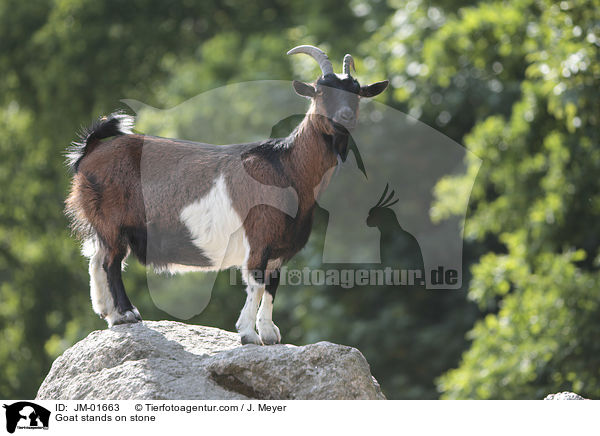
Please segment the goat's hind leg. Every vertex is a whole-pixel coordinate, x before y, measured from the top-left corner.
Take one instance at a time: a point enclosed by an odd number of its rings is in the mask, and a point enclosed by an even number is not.
[[[110,291],[106,272],[103,267],[104,260],[106,255],[106,249],[98,242],[94,240],[90,240],[86,242],[87,247],[86,250],[92,250],[89,263],[90,287],[90,295],[93,309],[101,318],[106,319],[107,316],[115,311],[114,301]]]
[[[122,263],[125,256],[125,250],[120,250],[113,252],[109,252],[104,256],[103,269],[106,274],[109,289],[113,302],[113,310],[104,317],[108,323],[109,327],[120,324],[133,323],[141,321],[142,319],[137,308],[132,305],[126,294],[121,275]]]

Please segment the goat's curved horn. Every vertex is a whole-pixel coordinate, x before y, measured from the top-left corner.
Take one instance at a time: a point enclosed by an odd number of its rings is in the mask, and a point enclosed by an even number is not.
[[[327,55],[323,51],[316,47],[309,45],[302,45],[294,48],[288,51],[287,55],[302,53],[307,54],[314,58],[318,62],[323,75],[333,74],[333,68],[331,63]]]
[[[344,57],[343,62],[343,74],[351,75],[351,69],[356,72],[354,61],[351,55],[347,53]]]

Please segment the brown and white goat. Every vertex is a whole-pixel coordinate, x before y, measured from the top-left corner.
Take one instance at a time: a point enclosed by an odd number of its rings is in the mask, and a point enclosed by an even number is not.
[[[281,265],[295,255],[307,242],[311,229],[316,194],[327,185],[332,169],[347,151],[349,130],[356,125],[359,97],[374,97],[387,87],[387,80],[361,87],[349,72],[354,63],[350,55],[345,55],[343,74],[335,74],[326,54],[314,46],[298,46],[287,54],[306,53],[318,61],[323,74],[313,83],[292,82],[296,93],[311,99],[310,108],[302,121],[289,136],[260,142],[219,146],[141,135],[132,133],[133,119],[127,115],[115,114],[102,118],[83,134],[80,142],[74,143],[69,152],[69,162],[74,174],[70,194],[66,202],[68,214],[77,233],[94,248],[89,263],[91,298],[94,311],[107,321],[109,326],[141,321],[140,314],[127,297],[121,277],[122,263],[131,251],[143,263],[164,271],[218,270],[231,267],[240,267],[247,287],[247,299],[236,324],[242,343],[271,344],[281,342],[280,332],[272,320],[272,310]]]

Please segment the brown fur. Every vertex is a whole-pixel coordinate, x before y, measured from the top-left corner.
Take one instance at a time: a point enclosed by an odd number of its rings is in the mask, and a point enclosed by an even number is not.
[[[126,250],[130,242],[125,231],[130,228],[147,230],[151,227],[161,231],[188,233],[180,218],[180,212],[187,205],[205,196],[219,174],[224,174],[234,207],[242,219],[251,250],[248,269],[264,269],[268,259],[289,259],[305,244],[309,236],[315,199],[315,188],[323,189],[328,181],[322,179],[336,163],[336,157],[328,147],[323,135],[334,133],[331,125],[326,118],[318,114],[315,103],[292,135],[290,147],[279,152],[280,168],[261,155],[253,153],[256,144],[217,146],[139,135],[123,135],[97,145],[80,163],[79,170],[73,178],[71,192],[67,200],[67,212],[72,218],[74,230],[84,239],[96,234],[114,257]],[[261,197],[278,195],[278,191],[268,192],[268,186],[294,189],[298,197],[298,213],[293,219],[276,207],[261,204]],[[271,204],[289,201],[282,192],[280,199],[269,198]],[[261,184],[247,183],[249,176]],[[185,264],[196,264],[191,258]]]
[[[248,192],[245,184],[229,183],[235,208],[240,215],[244,217],[244,208],[249,208],[244,227],[251,249],[248,268],[260,270],[265,268],[266,261],[270,259],[281,259],[286,262],[297,253],[307,242],[312,225],[313,210],[316,197],[315,188],[323,184],[323,178],[336,164],[336,156],[328,147],[323,134],[334,134],[331,125],[326,118],[316,113],[316,108],[313,103],[309,112],[293,134],[292,145],[288,151],[281,156],[282,164],[285,169],[283,174],[279,173],[270,166],[268,162],[262,162],[255,157],[244,160],[244,171],[261,183],[283,187],[292,187],[298,195],[298,211],[296,216],[292,219],[279,209],[261,204],[250,207],[256,203],[256,192]],[[255,201],[251,204],[244,204],[244,201]],[[281,203],[287,200],[280,198]]]

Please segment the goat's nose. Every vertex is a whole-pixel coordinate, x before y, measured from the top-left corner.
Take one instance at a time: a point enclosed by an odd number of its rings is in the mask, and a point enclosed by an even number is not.
[[[344,108],[340,110],[339,116],[342,121],[348,122],[353,120],[354,116],[354,115],[353,111],[349,108]]]

